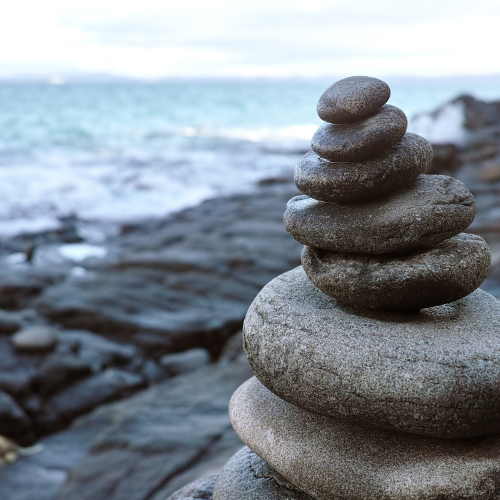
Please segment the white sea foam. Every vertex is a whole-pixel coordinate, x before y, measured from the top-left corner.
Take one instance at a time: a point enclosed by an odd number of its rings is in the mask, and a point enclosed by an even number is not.
[[[280,174],[285,170],[292,171],[297,158],[289,154],[276,154],[291,147],[293,151],[307,147],[293,138],[284,140],[268,141],[224,139],[222,144],[192,144],[176,145],[163,152],[128,151],[117,158],[110,154],[104,157],[91,157],[80,154],[47,154],[28,162],[19,162],[11,167],[0,167],[0,237],[10,237],[23,233],[33,233],[61,228],[60,218],[74,216],[82,220],[104,224],[113,223],[126,223],[152,217],[162,217],[177,210],[196,205],[205,199],[231,193],[248,191],[260,179]],[[267,153],[261,149],[268,144],[274,151]]]
[[[81,262],[90,257],[102,258],[107,255],[107,250],[105,247],[83,243],[75,243],[73,244],[66,244],[59,247],[59,253],[65,258],[74,262]]]
[[[16,218],[15,215],[6,218],[0,219],[0,236],[7,237],[12,237],[21,234],[32,234],[40,232],[59,229],[61,223],[58,218],[47,215],[38,215],[34,213],[22,217]],[[6,207],[8,200],[2,200],[0,203]],[[18,203],[14,209],[19,207]],[[3,191],[0,187],[0,194]],[[12,213],[9,209],[8,212]]]
[[[408,131],[419,134],[434,144],[451,143],[460,144],[465,138],[466,132],[463,126],[464,120],[464,108],[463,103],[459,102],[449,103],[441,107],[436,111],[432,113],[417,115],[409,124]]]

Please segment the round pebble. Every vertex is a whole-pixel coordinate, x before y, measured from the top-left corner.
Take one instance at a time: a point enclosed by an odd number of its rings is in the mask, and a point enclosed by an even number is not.
[[[462,233],[430,248],[403,255],[376,255],[336,252],[309,247],[305,247],[302,253],[302,265],[312,283],[326,294],[350,305],[391,310],[411,310],[436,306],[457,300],[471,293],[481,285],[490,270],[490,252],[487,244],[480,236]]]
[[[500,301],[480,289],[455,302],[410,313],[399,313],[350,307],[323,293],[311,283],[301,266],[276,278],[263,288],[248,310],[244,324],[244,343],[246,354],[253,372],[268,389],[286,401],[316,413],[377,427],[436,437],[458,438],[480,436],[500,431]]]
[[[401,140],[407,130],[407,118],[403,111],[396,107],[389,105],[385,105],[367,119],[350,124],[337,124],[323,123],[312,137],[311,148],[321,157],[333,162],[351,162],[364,160],[372,158],[388,149]]]
[[[353,76],[338,81],[329,87],[322,95],[319,100],[317,107],[317,111],[320,118],[325,121],[335,124],[351,123],[359,120],[373,113],[387,102],[391,93],[389,86],[384,82],[376,78],[364,76]]]
[[[432,146],[427,140],[413,133],[406,133],[400,142],[390,148],[380,155],[366,161],[345,163],[333,163],[322,158],[312,151],[308,152],[299,162],[295,169],[295,182],[300,191],[314,199],[329,202],[348,203],[373,198],[410,184],[415,177],[425,172],[432,160]]]
[[[215,484],[213,495],[213,500],[298,500],[315,500],[307,494],[299,490],[295,486],[274,470],[262,459],[247,447],[242,447],[227,463],[222,470]]]
[[[253,378],[238,388],[230,402],[230,415],[233,426],[243,442],[279,473],[298,488],[317,500],[445,500],[462,500],[467,499],[496,500],[500,494],[500,438],[499,434],[464,440],[438,439],[375,429],[318,415],[296,407],[280,399]]]
[[[343,252],[366,253],[374,254],[401,253],[432,246],[461,232],[471,224],[474,218],[476,208],[474,198],[466,186],[459,181],[447,176],[421,175],[408,187],[368,201],[346,204],[327,203],[315,200],[304,195],[295,197],[288,202],[284,217],[285,229],[299,242],[308,246]]]
[[[43,351],[51,349],[58,342],[58,331],[47,325],[32,325],[21,329],[11,337],[11,341],[17,350],[23,351]]]

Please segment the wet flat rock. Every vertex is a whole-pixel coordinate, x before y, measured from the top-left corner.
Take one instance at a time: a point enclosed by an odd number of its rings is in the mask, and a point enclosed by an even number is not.
[[[353,162],[371,158],[383,152],[401,140],[407,130],[407,118],[403,111],[396,107],[389,105],[385,105],[368,118],[352,124],[335,124],[325,123],[320,126],[313,136],[311,144],[312,149],[321,157],[333,162]]]
[[[312,151],[308,152],[299,162],[295,169],[295,182],[300,191],[314,199],[327,202],[348,203],[373,198],[410,184],[414,178],[425,172],[432,160],[433,150],[429,142],[416,134],[407,133],[398,143],[381,154],[371,159],[359,162],[339,163],[330,162],[322,158]]]
[[[455,438],[477,436],[500,431],[500,384],[500,301],[480,289],[456,302],[423,310],[415,314],[385,313],[345,306],[322,292],[311,283],[302,268],[297,268],[280,276],[267,285],[256,298],[248,311],[244,325],[244,346],[250,364],[255,374],[266,387],[285,400],[317,413],[364,423],[378,427],[431,436]]]
[[[164,220],[153,220],[125,230],[116,240],[109,243],[109,257],[93,267],[89,264],[85,276],[70,276],[45,290],[36,301],[35,306],[41,315],[66,328],[90,330],[120,341],[137,345],[146,352],[153,352],[155,356],[200,346],[215,352],[232,333],[239,330],[248,306],[263,285],[279,274],[300,264],[300,245],[291,239],[282,226],[283,208],[290,197],[299,193],[292,182],[283,184],[264,186],[254,193],[209,200],[198,206],[173,214]]]
[[[474,198],[466,186],[459,181],[448,176],[421,175],[408,187],[369,201],[347,204],[339,204],[320,202],[306,196],[296,196],[288,202],[284,217],[285,229],[299,242],[308,246],[343,252],[379,254],[404,252],[432,246],[461,232],[469,226],[474,219],[476,208]]]
[[[231,400],[230,413],[232,424],[242,440],[280,474],[317,500],[359,499],[402,500],[424,499],[429,500],[461,500],[466,498],[497,499],[500,491],[500,484],[497,479],[500,473],[500,439],[498,435],[473,439],[450,440],[430,438],[380,430],[340,421],[303,410],[280,399],[265,388],[256,378],[252,378],[238,389]]]
[[[259,500],[263,499],[270,500],[313,500],[310,496],[299,490],[295,486],[274,470],[262,459],[245,446],[231,458],[220,473],[214,488],[213,495],[213,500]]]
[[[355,122],[373,113],[387,102],[390,97],[391,93],[389,86],[384,82],[376,78],[363,76],[353,76],[341,80],[334,83],[323,93],[319,100],[317,107],[317,111],[320,118],[327,122],[338,124]]]
[[[302,262],[304,269],[312,283],[325,293],[349,305],[394,310],[413,310],[440,305],[460,299],[477,289],[487,276],[490,268],[490,252],[487,244],[480,236],[462,233],[429,249],[402,255],[387,255],[379,256],[336,252],[309,247],[305,247],[302,253]]]

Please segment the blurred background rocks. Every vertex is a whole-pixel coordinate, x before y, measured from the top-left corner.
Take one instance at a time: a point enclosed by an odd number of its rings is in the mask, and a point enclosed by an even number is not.
[[[67,219],[63,230],[14,237],[1,246],[5,256],[16,254],[18,261],[0,259],[0,487],[0,498],[20,500],[164,500],[171,492],[200,477],[217,472],[241,444],[230,426],[227,407],[231,394],[251,373],[242,351],[240,330],[246,310],[260,289],[274,277],[300,264],[301,246],[283,229],[282,216],[287,200],[298,193],[291,179],[299,151],[289,154],[290,174],[261,180],[252,192],[213,199],[163,218],[125,225],[106,238],[106,255],[90,255],[75,265],[63,259],[47,259],[45,266],[33,265],[33,256],[54,242],[75,242],[74,220]],[[428,173],[451,174],[469,186],[477,201],[477,216],[468,230],[485,238],[492,251],[492,268],[481,288],[500,298],[500,102],[487,103],[465,95],[448,104],[463,109],[463,134],[460,141],[433,143],[434,158]]]

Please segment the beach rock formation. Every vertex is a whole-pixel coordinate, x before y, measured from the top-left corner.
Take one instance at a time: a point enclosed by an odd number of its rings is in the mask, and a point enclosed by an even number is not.
[[[251,192],[216,198],[157,220],[150,219],[124,225],[119,234],[110,235],[104,244],[109,250],[105,259],[90,259],[79,264],[88,274],[76,277],[67,263],[52,266],[0,263],[0,388],[17,403],[4,397],[4,427],[1,431],[23,446],[33,445],[33,434],[41,446],[0,469],[0,499],[16,500],[163,500],[187,483],[197,480],[174,497],[211,499],[216,475],[243,444],[231,428],[227,408],[232,392],[252,375],[243,354],[240,334],[231,336],[226,346],[223,339],[241,327],[245,311],[265,283],[299,265],[302,246],[285,231],[282,221],[285,202],[299,193],[293,184],[293,164],[300,160],[297,151],[289,152],[290,175],[264,181]],[[500,138],[499,103],[476,102],[471,98],[459,100],[467,116],[485,116],[469,126],[467,143],[433,145],[433,173],[454,176],[469,188],[477,201],[477,215],[468,230],[484,237],[492,252],[492,268],[481,288],[500,298]],[[236,469],[248,497],[253,492],[284,492],[292,498],[294,487],[282,491],[273,480],[284,477],[249,448],[231,469],[224,468],[226,490],[241,495],[240,485],[229,480]],[[116,402],[94,397],[99,406],[88,413],[92,384],[79,384],[113,369],[142,375],[150,387],[133,393],[116,385]],[[401,146],[411,134],[407,132],[399,143],[371,160],[349,163],[333,163],[320,159],[333,177],[346,169],[363,180],[359,164],[376,165],[377,176],[396,172],[404,183],[405,175],[424,167],[411,167],[412,155],[405,171],[396,165],[405,153]],[[55,326],[60,334],[56,346],[46,351],[19,351],[13,346],[11,334],[34,324]],[[1,256],[23,251],[27,243],[35,241],[40,250],[53,243],[70,243],[59,232],[43,232],[2,240]],[[193,365],[193,347],[210,349],[211,363],[191,372],[165,379],[174,359],[178,373],[177,351],[185,350],[182,368]],[[460,373],[460,365],[436,364],[428,388],[447,394],[448,383]],[[402,346],[411,336],[405,332],[405,320],[426,312],[389,313],[396,337]],[[389,383],[405,386],[412,373],[424,377],[427,364],[425,357],[414,363],[408,358],[403,379],[390,378]],[[349,307],[336,298],[337,308],[369,323],[383,314],[380,310]],[[61,430],[47,436],[38,423],[53,410],[59,412]],[[81,398],[79,417],[66,429],[68,413],[57,394],[64,392],[68,405]],[[103,395],[117,378],[104,376],[95,379]],[[389,259],[394,255],[350,254],[350,259]],[[328,304],[330,300],[301,273],[301,280]],[[380,158],[398,149],[396,160],[384,169]],[[493,374],[494,357],[474,361]],[[342,204],[350,200],[325,199],[300,187],[302,192],[316,199]],[[463,232],[435,246],[435,251],[457,238],[473,237]],[[376,358],[377,350],[371,350],[368,337],[362,353]],[[476,395],[481,395],[481,406],[490,397],[478,384]],[[457,309],[461,300],[429,311]],[[427,141],[415,135],[423,155]],[[458,439],[475,444],[488,437]],[[337,191],[346,195],[355,189],[354,179],[346,190]],[[446,322],[453,332],[454,314],[450,314]],[[449,168],[448,158],[455,158],[456,170]],[[432,331],[434,347],[438,347],[439,335]],[[360,424],[374,434],[380,431],[367,424]],[[409,399],[407,405],[419,409],[418,401]],[[301,352],[301,338],[298,334],[296,352]],[[459,382],[465,382],[471,372],[464,372]],[[248,484],[255,469],[259,478]],[[447,355],[445,338],[439,347]],[[363,198],[367,200],[379,195],[375,192]],[[308,387],[312,395],[320,390]],[[152,318],[159,319],[152,329]],[[357,333],[351,329],[351,341]],[[313,248],[304,251],[323,252]]]
[[[296,168],[297,185],[310,194],[290,199],[284,218],[285,227],[304,247],[301,266],[274,279],[260,292],[248,310],[244,324],[244,349],[255,377],[243,384],[232,397],[229,411],[233,428],[248,448],[241,449],[225,466],[213,486],[213,500],[314,498],[320,500],[375,498],[383,500],[497,498],[500,492],[499,400],[500,358],[500,301],[478,288],[488,273],[491,256],[486,242],[478,236],[463,233],[475,218],[475,199],[465,185],[451,177],[422,175],[431,161],[430,146],[420,136],[406,136],[406,118],[403,112],[385,103],[391,93],[383,82],[366,77],[352,77],[331,86],[317,104],[320,116],[334,123],[325,123],[313,137],[312,149]]]

